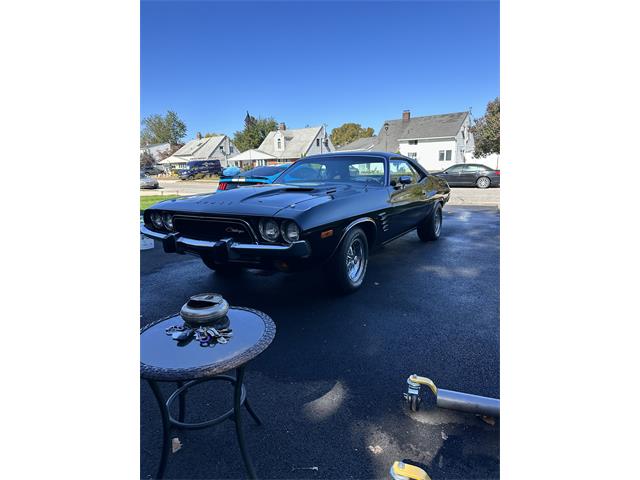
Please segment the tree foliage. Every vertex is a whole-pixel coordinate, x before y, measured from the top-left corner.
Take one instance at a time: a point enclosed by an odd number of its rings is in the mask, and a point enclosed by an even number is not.
[[[373,136],[374,132],[373,128],[363,128],[360,124],[354,123],[345,123],[341,126],[333,129],[330,135],[332,143],[336,146],[342,146],[361,138],[365,138]]]
[[[485,115],[477,119],[471,129],[474,136],[475,146],[475,151],[474,155],[477,157],[485,157],[494,153],[500,154],[500,100],[498,96],[497,98],[489,102],[487,106]]]
[[[271,117],[263,118],[256,118],[252,116],[247,112],[245,119],[245,125],[243,130],[235,132],[233,142],[240,152],[259,147],[269,132],[276,130],[277,124],[276,120]]]
[[[141,152],[140,157],[140,168],[149,167],[155,165],[155,161],[154,157],[147,151],[145,150]]]
[[[187,127],[184,122],[180,119],[176,113],[172,111],[168,111],[165,116],[156,114],[146,117],[142,120],[141,145],[169,142],[172,145],[179,144],[186,134]]]
[[[158,159],[158,163],[159,162],[171,156],[172,155],[184,145],[180,144],[175,144],[177,145],[172,145],[167,149],[157,154]]]

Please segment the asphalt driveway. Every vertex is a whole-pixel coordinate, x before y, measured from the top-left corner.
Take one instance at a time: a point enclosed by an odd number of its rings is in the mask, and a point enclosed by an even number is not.
[[[499,423],[493,426],[472,415],[433,410],[410,413],[401,399],[411,372],[431,377],[442,388],[499,397],[499,210],[488,207],[446,206],[442,238],[437,242],[422,244],[413,232],[372,254],[364,287],[353,295],[338,298],[328,291],[319,272],[268,275],[248,272],[233,280],[218,277],[194,257],[163,254],[161,248],[141,252],[141,325],[177,311],[191,294],[210,291],[222,293],[230,303],[262,310],[274,319],[278,330],[273,344],[248,366],[246,377],[248,395],[265,425],[256,427],[247,414],[244,421],[247,444],[260,478],[387,478],[393,460],[406,459],[421,463],[432,478],[497,478],[499,474]],[[184,447],[170,457],[166,476],[173,478],[240,478],[245,476],[231,421],[211,429],[177,433]],[[149,387],[141,382],[141,478],[148,478],[155,470],[160,454],[160,417]],[[231,389],[218,385],[201,385],[189,392],[187,421],[205,420],[231,407]]]

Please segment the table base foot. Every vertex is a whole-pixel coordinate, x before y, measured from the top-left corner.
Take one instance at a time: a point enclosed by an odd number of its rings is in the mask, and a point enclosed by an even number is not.
[[[256,478],[255,471],[246,448],[242,427],[241,410],[243,404],[257,425],[263,424],[248,402],[243,384],[244,372],[244,366],[236,368],[236,376],[218,375],[208,379],[196,380],[185,383],[177,381],[178,387],[165,402],[157,382],[150,380],[148,382],[158,403],[161,412],[163,441],[160,463],[155,478],[163,479],[167,466],[169,453],[171,449],[171,428],[180,429],[200,429],[215,425],[227,419],[234,420],[237,439],[247,474],[252,479]],[[228,381],[234,385],[234,402],[233,409],[212,420],[196,423],[184,423],[186,408],[185,403],[186,391],[189,387],[210,380],[221,380]],[[169,407],[177,396],[179,401],[178,420],[170,416]]]

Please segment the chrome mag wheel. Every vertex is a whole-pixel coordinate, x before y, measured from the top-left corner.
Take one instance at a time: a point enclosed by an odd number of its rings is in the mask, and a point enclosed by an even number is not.
[[[482,177],[477,180],[477,186],[480,188],[485,188],[489,187],[490,183],[490,180],[486,177]]]
[[[442,223],[442,210],[441,208],[437,208],[435,213],[434,224],[434,232],[437,237],[441,236],[440,235]]]
[[[349,278],[353,283],[357,282],[364,273],[366,260],[364,256],[364,247],[361,239],[356,237],[352,241],[346,253],[346,259],[347,273]]]

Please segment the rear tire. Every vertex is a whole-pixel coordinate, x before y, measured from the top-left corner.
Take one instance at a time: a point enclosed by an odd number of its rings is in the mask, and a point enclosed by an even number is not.
[[[359,227],[355,227],[347,233],[334,255],[327,265],[326,270],[327,277],[335,290],[339,293],[346,294],[354,292],[360,288],[364,280],[368,263],[368,240],[363,230]]]
[[[487,188],[491,185],[491,182],[489,178],[487,177],[481,177],[477,179],[476,184],[477,187],[482,189]]]
[[[442,206],[439,202],[434,208],[430,215],[419,224],[417,228],[417,233],[421,241],[425,242],[438,240],[440,236],[442,228]]]
[[[227,264],[217,264],[207,257],[203,257],[202,260],[205,265],[212,270],[213,270],[218,274],[222,276],[231,276],[239,274],[242,270],[242,267],[238,265],[226,263]]]

